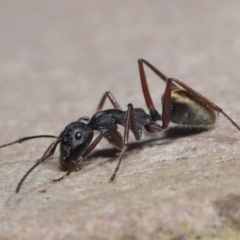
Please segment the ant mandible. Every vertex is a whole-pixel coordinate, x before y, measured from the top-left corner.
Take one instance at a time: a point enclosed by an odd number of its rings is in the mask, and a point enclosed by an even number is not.
[[[139,59],[138,63],[141,83],[142,89],[146,104],[149,110],[149,113],[152,119],[157,119],[162,121],[162,125],[160,129],[164,129],[168,128],[169,123],[172,122],[183,126],[195,128],[198,127],[205,129],[211,128],[216,121],[216,112],[222,114],[240,131],[239,125],[231,118],[218,106],[203,96],[181,81],[177,79],[173,78],[169,78],[166,76],[147,61],[143,59]],[[165,91],[162,97],[162,115],[159,114],[154,105],[149,91],[146,77],[144,69],[144,64],[147,66],[158,76],[166,83]]]
[[[151,133],[160,131],[160,127],[150,115],[146,114],[144,110],[140,108],[133,108],[133,104],[128,104],[128,111],[122,111],[117,101],[110,92],[106,92],[103,96],[99,104],[97,113],[91,117],[82,117],[66,126],[59,136],[47,135],[37,135],[23,138],[0,146],[0,148],[6,147],[18,143],[37,138],[56,138],[56,141],[50,144],[50,145],[44,153],[28,171],[27,171],[18,184],[15,192],[18,193],[23,183],[29,174],[41,163],[53,155],[59,143],[60,143],[60,163],[63,169],[68,172],[60,178],[53,180],[55,182],[62,180],[78,167],[79,164],[87,160],[87,156],[91,153],[104,136],[107,140],[121,150],[117,166],[116,166],[115,170],[110,179],[111,183],[114,180],[121,163],[122,157],[127,149],[128,143],[129,131],[132,130],[136,140],[140,140],[141,138],[143,126],[149,132]],[[101,110],[107,97],[115,108],[101,111]],[[122,136],[119,131],[117,131],[118,125],[124,126],[124,136]],[[94,141],[92,141],[95,130],[101,132]]]

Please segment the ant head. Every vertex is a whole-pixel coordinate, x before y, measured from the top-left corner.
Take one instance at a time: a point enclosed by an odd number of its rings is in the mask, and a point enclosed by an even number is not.
[[[60,134],[59,139],[61,139],[60,148],[60,161],[62,166],[64,170],[68,170],[71,165],[82,155],[87,148],[91,142],[94,134],[93,130],[85,123],[81,122],[73,122],[71,123],[65,127],[64,131]]]

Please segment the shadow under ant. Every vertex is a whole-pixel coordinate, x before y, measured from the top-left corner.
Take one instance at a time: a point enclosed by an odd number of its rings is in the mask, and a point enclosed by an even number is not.
[[[130,152],[135,150],[139,150],[146,146],[150,147],[156,145],[160,146],[165,145],[172,142],[177,139],[187,137],[193,135],[199,134],[208,130],[209,129],[199,127],[199,128],[189,128],[178,126],[173,126],[158,134],[152,137],[149,137],[149,135],[146,135],[147,139],[141,140],[142,141],[129,142],[127,152],[124,154],[130,153]],[[115,158],[119,157],[120,151],[117,147],[112,147],[110,148],[98,149],[91,153],[88,157],[88,161],[85,161],[87,162],[81,164],[80,171],[84,165],[88,165],[95,161],[100,157],[105,158],[110,158],[103,162],[111,162],[116,160],[111,158]]]

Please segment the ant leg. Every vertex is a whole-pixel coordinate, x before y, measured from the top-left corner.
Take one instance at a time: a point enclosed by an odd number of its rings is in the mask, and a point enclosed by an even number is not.
[[[144,126],[145,130],[149,133],[157,133],[161,131],[162,131],[162,127],[158,124],[154,122],[152,124]]]
[[[109,129],[109,131],[108,131],[110,136],[107,136],[106,138],[110,144],[115,145],[117,148],[122,149],[123,143],[123,139],[121,134],[115,129]]]
[[[147,66],[158,76],[166,83],[167,83],[168,77],[167,77],[161,72],[152,65],[147,61],[143,59],[139,59],[138,61],[140,77],[142,88],[142,89],[147,107],[148,107],[150,114],[154,121],[161,120],[162,120],[160,115],[157,110],[156,110],[151,97],[148,86],[144,68],[144,64]],[[172,88],[176,88],[177,87],[173,84],[172,83]]]
[[[168,78],[161,72],[151,64],[147,61],[143,59],[139,59],[138,61],[139,69],[140,76],[143,93],[145,98],[146,104],[150,110],[150,108],[155,108],[152,100],[151,97],[148,86],[147,81],[147,80],[144,68],[144,64],[147,66],[157,75],[166,83]]]
[[[128,143],[128,139],[130,127],[131,125],[131,128],[136,140],[140,140],[141,138],[141,136],[138,130],[135,118],[133,105],[132,104],[128,104],[128,111],[130,116],[126,119],[125,129],[124,136],[124,142]],[[125,142],[125,134],[127,139]]]
[[[165,91],[162,98],[162,116],[161,118],[162,122],[162,126],[160,126],[157,124],[153,124],[146,126],[145,127],[146,130],[151,133],[158,132],[162,130],[162,129],[166,129],[168,126],[170,121],[171,111],[171,94],[173,83],[173,79],[169,78],[166,81],[166,86]]]
[[[97,108],[97,112],[101,110],[106,100],[106,98],[108,98],[113,106],[113,107],[117,109],[121,109],[121,108],[114,96],[113,96],[111,92],[105,92],[105,93],[102,97],[99,103]]]
[[[149,110],[151,109],[155,109],[155,107],[152,100],[149,90],[146,78],[146,76],[144,68],[143,63],[145,63],[145,60],[141,59],[139,59],[138,62],[140,77],[142,89],[144,96],[146,104]]]
[[[200,94],[187,85],[185,84],[181,81],[177,79],[171,78],[171,82],[175,82],[176,83],[184,89],[188,91],[193,96],[204,104],[205,104],[210,108],[213,110],[217,111],[219,113],[223,114],[232,124],[233,125],[240,131],[240,126],[236,124],[236,122],[231,118],[218,106]]]
[[[70,169],[68,170],[66,174],[61,177],[57,179],[54,179],[53,182],[58,182],[62,180],[71,174],[71,172],[75,170],[80,163],[86,161],[87,157],[94,149],[104,136],[105,134],[109,134],[111,136],[117,147],[122,148],[122,146],[123,142],[121,137],[115,129],[111,129],[109,130],[105,130],[101,132],[101,133],[91,144],[85,151],[83,155],[71,165]]]
[[[168,78],[170,79],[167,79],[165,91],[162,98],[162,129],[166,129],[168,126],[170,121],[171,111],[171,97],[172,83],[172,79]]]
[[[140,140],[141,137],[139,132],[137,128],[136,121],[135,119],[133,106],[132,104],[128,104],[128,110],[127,110],[125,126],[124,133],[124,138],[122,148],[119,159],[118,163],[113,174],[110,179],[110,183],[111,182],[114,180],[119,169],[121,164],[122,158],[127,149],[129,133],[130,129],[130,125],[136,140]]]
[[[22,185],[24,181],[31,172],[41,163],[47,159],[54,154],[54,153],[59,142],[63,140],[62,139],[58,139],[49,146],[41,158],[37,160],[37,162],[27,171],[18,184],[16,189],[16,193],[18,193],[19,192]]]
[[[113,107],[117,109],[121,109],[121,108],[114,96],[113,96],[111,92],[105,92],[105,93],[101,99],[99,103],[97,108],[97,112],[101,110],[106,100],[106,98],[108,98],[113,106]],[[76,121],[81,121],[79,122],[83,121],[90,122],[88,121],[92,118],[85,116],[80,118]]]

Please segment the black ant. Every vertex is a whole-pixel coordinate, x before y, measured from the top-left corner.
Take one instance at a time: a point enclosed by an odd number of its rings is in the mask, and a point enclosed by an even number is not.
[[[76,121],[68,124],[59,136],[47,135],[40,135],[25,137],[10,143],[0,146],[0,148],[19,143],[32,139],[39,138],[56,138],[56,141],[50,144],[50,145],[44,153],[42,157],[38,159],[34,165],[27,171],[18,184],[15,192],[18,193],[22,184],[29,174],[41,163],[53,155],[59,143],[60,143],[60,162],[63,169],[68,172],[60,178],[52,181],[56,182],[62,180],[78,167],[79,164],[86,161],[87,157],[93,150],[103,137],[107,139],[112,144],[121,149],[119,160],[114,172],[111,177],[110,181],[114,180],[121,163],[121,160],[123,155],[127,149],[129,132],[131,129],[137,141],[141,139],[143,126],[149,133],[157,132],[161,130],[159,125],[155,123],[157,120],[146,114],[144,110],[140,108],[133,108],[133,104],[128,104],[128,111],[123,111],[116,100],[110,92],[106,92],[103,96],[98,106],[98,112],[91,117],[82,117]],[[115,108],[111,109],[100,111],[102,108],[107,97]],[[124,126],[124,134],[123,138],[118,129],[118,125]],[[92,143],[95,130],[101,132]],[[82,122],[87,120],[87,123]]]
[[[39,160],[27,171],[18,184],[16,191],[18,193],[22,184],[29,174],[41,163],[53,155],[59,142],[60,144],[60,162],[63,169],[68,171],[65,175],[58,179],[53,180],[56,182],[63,179],[76,169],[81,162],[86,161],[87,157],[94,149],[104,136],[110,143],[121,149],[119,160],[114,172],[109,181],[113,181],[120,166],[122,157],[127,149],[129,132],[131,129],[136,140],[140,140],[143,126],[149,133],[155,133],[167,128],[170,121],[184,126],[193,127],[209,128],[216,122],[216,115],[215,111],[223,114],[240,132],[240,127],[219,107],[179,80],[172,78],[168,78],[146,60],[138,60],[142,88],[146,104],[149,110],[150,115],[146,114],[144,110],[140,108],[133,108],[133,104],[128,104],[128,111],[122,111],[116,100],[110,92],[106,92],[103,96],[98,106],[98,112],[91,117],[83,117],[67,125],[63,131],[59,136],[47,135],[41,135],[26,137],[10,143],[0,146],[0,148],[8,146],[17,143],[21,143],[27,140],[38,138],[57,138],[47,149]],[[162,103],[163,107],[161,116],[155,108],[149,91],[144,69],[143,64],[147,65],[155,73],[166,83],[166,88],[162,98]],[[107,97],[115,108],[101,111],[100,112]],[[124,126],[124,137],[117,131],[118,125]],[[92,142],[95,129],[100,132],[99,136]],[[159,126],[155,121],[162,120],[162,126]],[[87,120],[87,123],[82,122]]]
[[[147,61],[143,59],[139,59],[138,63],[141,83],[142,89],[146,104],[149,110],[150,115],[153,119],[157,119],[162,121],[162,125],[160,130],[168,128],[169,123],[172,122],[186,127],[208,129],[212,127],[216,120],[216,112],[223,114],[240,132],[240,127],[219,107],[215,104],[179,80],[174,78],[169,78],[166,76]],[[147,66],[158,76],[166,83],[165,91],[162,97],[162,115],[156,110],[154,105],[149,91],[146,77],[144,69],[144,64]]]

